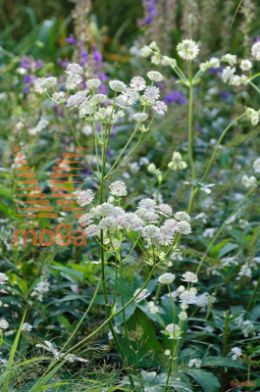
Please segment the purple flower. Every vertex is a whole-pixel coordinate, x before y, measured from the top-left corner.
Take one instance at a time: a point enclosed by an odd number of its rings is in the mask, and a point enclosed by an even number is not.
[[[29,58],[25,56],[24,55],[21,59],[20,67],[26,69],[30,69],[31,67],[31,62],[30,58]]]
[[[168,105],[174,103],[176,103],[180,105],[184,105],[187,104],[187,100],[185,96],[180,92],[175,90],[171,90],[163,99],[164,102]]]
[[[215,67],[209,68],[208,72],[212,74],[217,75],[221,73],[222,73],[222,72],[224,68],[223,66],[219,66],[221,67],[213,68]]]
[[[36,59],[35,66],[36,69],[41,69],[44,65],[44,61],[40,59],[38,59],[37,61]]]
[[[72,45],[76,45],[77,42],[74,36],[72,35],[74,34],[70,34],[65,40],[68,44]]]
[[[80,50],[79,57],[80,57],[79,61],[80,65],[84,67],[86,64],[87,66],[88,60],[88,55],[87,51],[83,48],[81,49]]]
[[[219,95],[221,99],[222,98],[224,100],[228,100],[231,96],[230,92],[226,91],[221,91]]]
[[[57,64],[61,67],[65,69],[66,69],[69,63],[70,62],[66,59],[59,58],[57,61]]]
[[[144,4],[145,10],[145,12],[146,16],[142,19],[139,21],[139,25],[143,26],[144,25],[150,25],[153,21],[154,19],[157,15],[157,7],[156,9],[157,0],[145,0],[145,6]]]
[[[103,59],[101,52],[97,49],[96,45],[93,45],[93,58],[96,64],[101,64]]]

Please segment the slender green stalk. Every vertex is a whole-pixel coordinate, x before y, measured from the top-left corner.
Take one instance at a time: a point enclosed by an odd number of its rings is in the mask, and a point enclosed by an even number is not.
[[[196,175],[195,172],[195,168],[193,154],[194,133],[193,126],[193,104],[194,106],[193,97],[193,89],[192,70],[192,66],[190,61],[189,68],[189,94],[188,115],[188,155],[190,166],[191,172],[191,176],[192,180],[194,180]]]

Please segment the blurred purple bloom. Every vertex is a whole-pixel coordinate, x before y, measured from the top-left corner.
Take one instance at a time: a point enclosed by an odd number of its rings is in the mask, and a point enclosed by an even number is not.
[[[59,58],[57,61],[58,65],[63,68],[66,69],[69,63],[70,62],[66,59]]]
[[[37,60],[36,60],[35,64],[35,68],[38,69],[42,68],[44,65],[44,61],[40,59],[39,59]]]
[[[208,71],[212,74],[216,75],[222,73],[222,72],[224,68],[223,66],[219,66],[221,67],[213,68],[215,67],[209,68],[209,69]]]
[[[82,48],[80,51],[79,58],[80,56],[79,62],[81,66],[83,66],[87,65],[88,61],[88,54],[86,50]]]
[[[94,45],[93,48],[93,58],[96,63],[97,64],[101,64],[103,59],[101,52],[97,49],[96,45]]]
[[[144,25],[150,25],[153,21],[154,19],[157,15],[157,7],[156,9],[157,0],[145,0],[144,7],[146,16],[142,19],[139,21],[139,25],[143,26]]]
[[[21,59],[20,67],[26,69],[30,69],[31,67],[31,61],[28,57],[24,56]]]
[[[70,34],[65,40],[68,44],[72,45],[76,45],[77,42],[74,36],[72,35],[74,34]]]
[[[181,92],[175,90],[171,90],[163,99],[163,101],[168,105],[174,103],[176,103],[180,105],[184,105],[187,103],[187,99],[186,98]]]
[[[225,90],[226,91],[221,91],[219,95],[221,99],[222,98],[224,100],[228,100],[231,96],[230,92]]]

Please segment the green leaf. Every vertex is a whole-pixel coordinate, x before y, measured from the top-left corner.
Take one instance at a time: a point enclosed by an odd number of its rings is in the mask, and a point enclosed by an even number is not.
[[[231,360],[233,359],[223,357],[219,357],[209,356],[203,360],[203,366],[214,367],[220,367],[239,368],[243,368],[243,366],[237,361]]]
[[[221,249],[218,254],[218,258],[219,256],[220,258],[229,253],[233,250],[239,247],[238,246],[238,245],[234,243],[228,243],[224,245]]]
[[[187,374],[201,386],[204,392],[218,392],[220,387],[220,383],[215,375],[209,372],[202,369],[190,369],[186,371],[186,375]]]

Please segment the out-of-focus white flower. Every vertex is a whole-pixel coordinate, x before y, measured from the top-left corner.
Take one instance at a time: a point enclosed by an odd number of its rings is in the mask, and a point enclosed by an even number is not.
[[[34,128],[30,128],[28,131],[29,134],[31,135],[35,135],[42,131],[42,130],[46,128],[49,123],[49,121],[47,119],[43,118],[42,117]]]
[[[235,72],[235,68],[233,68],[229,66],[228,66],[224,68],[221,74],[221,77],[224,83],[228,83],[234,76]]]
[[[81,207],[83,207],[91,203],[93,200],[95,196],[93,192],[94,191],[87,189],[89,190],[81,190],[83,191],[78,190],[72,193],[76,196],[76,199],[78,203]]]
[[[68,97],[70,98],[67,99],[66,106],[69,108],[76,107],[80,106],[85,99],[86,97],[86,91],[80,91]]]
[[[176,152],[173,152],[172,158],[168,165],[168,167],[172,170],[176,171],[177,170],[183,170],[187,168],[187,164],[186,163],[183,159],[180,153],[175,151]]]
[[[174,281],[175,277],[175,275],[171,273],[165,273],[161,275],[158,279],[159,283],[161,284],[165,284],[169,285],[170,284]]]
[[[241,60],[240,66],[241,70],[247,72],[245,71],[250,71],[252,67],[252,62],[250,60],[246,59],[245,60]]]
[[[146,82],[144,78],[139,76],[136,76],[132,78],[130,82],[130,87],[135,90],[140,92],[144,90],[146,86]]]
[[[157,207],[158,213],[162,215],[167,217],[172,215],[172,208],[169,204],[163,203],[161,204]]]
[[[102,82],[98,79],[94,78],[95,79],[91,79],[87,80],[86,85],[89,89],[96,89],[100,87],[101,83]]]
[[[171,355],[171,350],[168,349],[164,351],[164,355],[168,357],[169,356]]]
[[[189,223],[186,221],[180,221],[177,223],[176,230],[180,233],[186,235],[190,234],[192,231],[190,223]]]
[[[110,193],[114,196],[122,197],[127,195],[127,188],[124,182],[120,181],[115,181],[110,185],[109,190],[110,188]]]
[[[4,273],[0,273],[0,285],[4,285],[3,284],[7,283],[8,279],[8,276]]]
[[[144,112],[138,112],[140,113],[136,113],[133,115],[133,119],[137,122],[143,122],[147,120],[148,116],[148,114]]]
[[[167,56],[163,56],[162,59],[161,64],[164,66],[169,66],[174,69],[177,65],[177,63],[175,59],[173,58],[171,58]]]
[[[191,219],[189,214],[184,211],[178,211],[180,212],[176,212],[174,215],[175,219],[177,219],[179,221],[185,221],[189,222]]]
[[[7,330],[9,326],[9,323],[3,318],[1,318],[0,321],[0,330]]]
[[[48,90],[52,89],[56,86],[57,82],[57,78],[55,77],[42,77],[44,78],[39,78],[35,79],[33,83],[35,92],[42,94],[46,93]]]
[[[188,367],[191,368],[195,367],[196,368],[201,368],[202,362],[200,359],[196,358],[189,360]]]
[[[153,52],[153,51],[149,46],[145,45],[145,46],[141,48],[140,53],[141,56],[145,58],[150,56]]]
[[[159,311],[158,305],[157,307],[154,302],[155,301],[148,301],[147,305],[149,310],[152,314],[157,314]]]
[[[251,51],[251,53],[255,60],[260,61],[260,41],[255,42],[252,46]]]
[[[234,360],[238,360],[242,355],[242,351],[239,347],[236,347],[232,348],[230,352],[231,356],[232,359]]]
[[[52,99],[54,102],[58,104],[64,102],[65,98],[65,92],[61,91],[60,92],[56,92],[52,95]]]
[[[205,229],[202,235],[204,236],[202,237],[208,238],[212,238],[214,235],[216,231],[216,228],[209,228]]]
[[[31,324],[24,322],[26,323],[23,323],[22,327],[22,331],[25,332],[31,332],[33,327],[32,326]]]
[[[154,86],[149,86],[145,88],[144,95],[143,94],[144,99],[150,103],[155,103],[158,99],[160,95],[160,91],[158,87]]]
[[[90,125],[86,124],[87,125],[84,125],[82,129],[82,133],[86,136],[88,136],[92,134],[93,134],[93,130]]]
[[[192,60],[196,58],[198,56],[199,52],[199,48],[198,44],[194,41],[190,39],[185,39],[177,45],[177,52],[180,57],[185,60]]]
[[[189,290],[185,290],[182,292],[181,293],[179,297],[181,303],[187,305],[191,305],[196,303],[196,289],[192,288]]]
[[[179,326],[176,324],[172,323],[167,325],[165,331],[166,335],[168,335],[169,339],[176,339],[180,338],[181,334],[181,330]]]
[[[188,271],[186,271],[182,276],[182,281],[188,282],[190,283],[194,283],[198,282],[198,278],[197,275],[192,272]]]
[[[113,90],[113,91],[122,93],[126,88],[125,82],[124,84],[122,81],[118,80],[111,80],[109,83],[110,88]]]
[[[75,63],[72,63],[67,66],[66,71],[67,76],[66,83],[66,88],[69,89],[73,89],[79,85],[82,81],[83,70],[81,66],[79,64]]]
[[[50,287],[49,283],[45,280],[41,281],[34,287],[34,288],[31,294],[31,297],[34,297],[41,302],[42,302],[43,298],[43,295],[47,293],[48,292]]]
[[[212,58],[208,61],[200,64],[200,69],[203,73],[204,72],[211,68],[219,68],[220,64],[220,60],[217,58],[214,57]]]
[[[255,172],[256,173],[260,173],[260,157],[256,159],[253,164],[253,168]]]
[[[163,76],[160,72],[156,71],[149,71],[148,73],[147,71],[147,76],[150,80],[155,82],[159,82],[163,80]]]
[[[253,188],[257,186],[257,181],[256,177],[252,176],[243,175],[241,179],[241,182],[243,186],[247,189],[249,188]]]
[[[258,111],[252,108],[247,108],[246,112],[249,119],[252,125],[255,126],[259,123],[260,117],[260,113],[259,109]]]
[[[229,54],[227,54],[221,57],[221,61],[228,63],[230,66],[234,66],[237,62],[237,56],[235,55]]]
[[[164,116],[168,109],[166,104],[162,101],[158,101],[154,103],[152,107],[153,109],[156,113],[157,114],[161,116]]]

